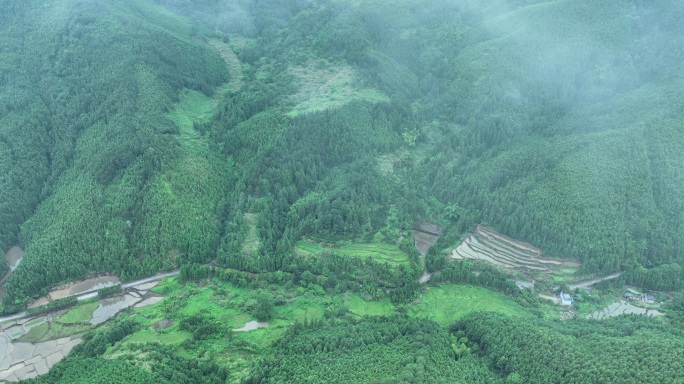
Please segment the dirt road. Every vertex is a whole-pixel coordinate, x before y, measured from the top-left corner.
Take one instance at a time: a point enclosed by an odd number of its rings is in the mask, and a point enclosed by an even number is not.
[[[583,281],[577,282],[578,283],[569,284],[570,290],[574,290],[578,288],[585,288],[593,285],[599,282],[607,280],[614,279],[620,276],[623,272],[617,272],[610,275],[605,276]]]

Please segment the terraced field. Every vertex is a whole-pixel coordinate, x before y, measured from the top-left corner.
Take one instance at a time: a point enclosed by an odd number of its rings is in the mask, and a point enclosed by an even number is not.
[[[364,259],[369,258],[374,261],[396,266],[403,265],[409,266],[409,260],[408,255],[404,252],[395,244],[379,243],[363,243],[341,242],[337,244],[324,244],[305,239],[297,243],[296,252],[303,255],[321,255],[327,252],[334,252],[341,255]]]
[[[486,227],[478,226],[461,244],[452,251],[451,258],[456,260],[471,259],[484,261],[508,269],[526,272],[533,272],[550,273],[563,270],[566,274],[569,270],[576,270],[579,266],[578,262],[571,260],[561,260],[541,257],[541,250],[527,243],[515,240]]]

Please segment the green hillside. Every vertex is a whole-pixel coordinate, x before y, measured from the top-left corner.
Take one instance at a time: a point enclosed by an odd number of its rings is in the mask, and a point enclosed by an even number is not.
[[[338,239],[381,232],[392,243],[416,220],[439,221],[456,238],[481,223],[540,247],[546,255],[582,260],[582,274],[684,262],[682,174],[681,84],[676,4],[546,2],[501,4],[495,7],[472,2],[455,5],[448,2],[261,2],[192,8],[178,1],[130,1],[120,2],[55,3],[38,6],[14,2],[3,16],[2,167],[2,249],[21,243],[28,256],[9,281],[6,304],[32,296],[57,283],[107,270],[128,279],[189,262],[210,262],[253,272],[288,269],[302,234]],[[252,252],[243,252],[245,213],[256,217],[257,245]]]
[[[220,181],[210,179],[205,184],[194,167],[217,167],[212,177],[219,178],[228,167],[212,158],[209,153],[189,149],[179,140],[184,128],[166,115],[180,102],[182,89],[192,89],[212,97],[217,87],[227,80],[227,72],[220,56],[195,38],[189,22],[146,2],[57,2],[38,6],[13,2],[11,13],[3,12],[2,32],[2,144],[8,148],[2,151],[2,193],[0,243],[4,249],[19,242],[27,250],[27,256],[9,281],[7,298],[22,300],[60,282],[103,271],[115,272],[125,279],[152,273],[175,265],[173,252],[184,252],[198,259],[203,247],[212,245],[202,240],[202,246],[190,252],[199,236],[219,230],[211,227],[211,218],[218,220],[212,200],[219,200]],[[200,220],[207,225],[195,225]]]
[[[349,382],[561,382],[569,376],[578,381],[621,382],[608,358],[629,354],[651,335],[664,350],[679,353],[679,340],[668,344],[665,324],[681,328],[676,309],[663,320],[620,320],[608,326],[592,324],[603,337],[585,338],[574,324],[568,332],[547,318],[558,315],[532,291],[518,289],[508,273],[489,265],[449,260],[450,251],[478,225],[538,248],[548,260],[573,259],[562,277],[532,276],[547,293],[562,283],[623,271],[621,278],[603,284],[592,305],[622,296],[624,284],[670,294],[684,288],[684,88],[684,4],[678,1],[418,0],[99,0],[34,2],[7,0],[0,5],[0,250],[21,246],[26,256],[0,289],[2,314],[18,312],[56,286],[107,272],[125,281],[179,268],[179,285],[173,289],[197,300],[185,313],[167,303],[149,310],[160,318],[175,317],[173,343],[156,349],[149,319],[119,319],[88,334],[85,343],[44,382],[83,382],[84,367],[93,366],[99,381],[124,370],[130,382],[189,382],[206,370],[204,381],[279,382],[308,369],[312,376],[298,376],[303,383],[328,375]],[[509,331],[519,324],[551,346],[557,338],[579,374],[556,378],[557,372],[537,372],[506,352],[510,345],[525,351],[525,335]],[[273,295],[264,307],[279,315],[278,332],[236,337],[218,321],[238,310],[240,324],[261,300],[248,292],[266,290]],[[415,221],[439,224],[443,234],[423,259],[410,237]],[[233,295],[200,311],[210,293],[203,285],[209,278],[227,285],[215,291]],[[584,364],[578,356],[605,349],[607,354]],[[665,361],[661,380],[675,380],[667,370],[681,361]],[[315,349],[286,347],[324,338]],[[640,333],[628,346],[617,347],[630,332]],[[417,280],[425,272],[435,272],[427,286]],[[345,333],[358,334],[365,344],[347,341]],[[475,310],[499,311],[504,315],[470,314]],[[191,330],[212,335],[207,339],[190,337]],[[316,313],[314,322],[291,313]],[[150,365],[137,365],[134,360],[150,356]],[[370,361],[378,353],[387,370]],[[0,257],[0,277],[9,269]],[[239,309],[226,302],[241,297]],[[370,314],[394,317],[369,320]]]

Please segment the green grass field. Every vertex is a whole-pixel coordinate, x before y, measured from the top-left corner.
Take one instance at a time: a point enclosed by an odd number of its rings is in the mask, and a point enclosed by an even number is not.
[[[255,319],[249,310],[255,300],[255,290],[247,288],[238,288],[229,283],[221,283],[213,282],[199,287],[192,284],[183,285],[178,283],[176,279],[166,279],[153,290],[168,297],[163,302],[134,310],[136,320],[142,324],[143,328],[124,339],[122,344],[156,342],[174,346],[179,355],[189,358],[196,358],[206,351],[210,351],[218,359],[239,372],[244,369],[267,348],[280,339],[289,326],[298,321],[323,318],[326,309],[334,302],[329,296],[316,296],[308,294],[289,296],[286,303],[275,307],[273,317],[269,322],[269,327],[246,332],[234,332],[199,342],[193,341],[191,333],[179,330],[180,320],[201,313],[216,319],[224,328],[224,332],[243,327],[248,322]],[[161,319],[169,319],[175,322],[168,329],[155,329],[150,327]],[[121,352],[117,347],[110,352],[114,355]],[[337,304],[344,300],[340,297]],[[270,291],[275,295],[281,293]]]
[[[203,121],[210,118],[213,113],[213,99],[197,91],[186,89],[180,94],[180,102],[176,104],[175,108],[166,116],[178,125],[182,133],[193,130],[194,122],[199,121]]]
[[[88,324],[66,325],[61,325],[63,324],[45,322],[45,323],[34,327],[25,335],[20,338],[19,341],[24,342],[36,343],[73,335],[83,333],[93,328],[94,327]]]
[[[313,297],[301,296],[296,298],[292,301],[285,305],[275,307],[275,313],[274,320],[271,322],[275,325],[289,325],[297,321],[301,321],[305,319],[317,319],[322,318],[325,310],[325,306],[326,298],[320,297]]]
[[[552,281],[559,284],[567,283],[571,283],[571,282],[580,280],[580,277],[576,276],[575,274],[579,267],[571,266],[566,266],[562,268],[554,270],[550,276]]]
[[[254,320],[251,310],[257,296],[257,288],[236,287],[229,283],[214,281],[197,284],[180,284],[176,278],[169,278],[154,288],[154,292],[165,295],[167,299],[157,304],[132,310],[135,320],[142,325],[141,329],[127,337],[108,351],[107,356],[129,353],[126,345],[137,343],[159,343],[172,346],[178,355],[188,358],[202,358],[207,352],[230,368],[235,382],[244,377],[253,363],[278,341],[292,324],[299,321],[325,318],[327,313],[346,309],[348,314],[355,317],[370,316],[390,316],[396,313],[396,307],[387,299],[380,301],[366,301],[360,294],[351,292],[335,295],[320,292],[316,293],[301,287],[289,289],[273,285],[259,287],[274,297],[277,303],[268,327],[245,332],[229,332],[242,327],[248,322]],[[445,325],[472,311],[487,310],[500,312],[516,316],[532,316],[529,312],[510,299],[496,292],[482,288],[464,285],[444,285],[432,288],[422,296],[418,303],[407,306],[409,316],[429,318]],[[182,319],[201,313],[210,316],[222,325],[222,334],[203,340],[194,340],[191,333],[179,329]],[[349,244],[338,245],[337,249],[353,257],[367,257],[371,255],[402,255],[398,248],[384,244]],[[41,340],[50,335],[64,331],[64,327],[44,324],[36,327],[32,340]],[[311,242],[300,242],[300,250],[316,254],[326,251],[327,247]],[[173,324],[168,329],[156,329],[151,326],[162,319],[172,320]],[[69,316],[83,315],[87,307],[71,309]]]
[[[301,253],[313,255],[319,255],[324,252],[334,252],[342,255],[364,259],[369,258],[377,262],[380,262],[395,266],[404,265],[408,266],[409,262],[408,255],[393,244],[381,243],[356,243],[348,242],[337,244],[331,247],[328,247],[309,241],[304,240],[297,243],[296,250]]]
[[[46,321],[46,317],[40,317],[35,319],[34,319],[27,322],[24,325],[25,328],[30,328],[40,324]]]
[[[50,324],[46,322],[42,324],[34,327],[26,334],[19,339],[18,341],[35,343],[41,341],[44,337],[48,331]]]
[[[363,299],[357,294],[349,294],[346,298],[346,303],[351,313],[361,316],[389,316],[395,313],[395,309],[391,302],[387,299],[380,301],[367,301]]]
[[[191,316],[203,312],[207,313],[217,318],[221,318],[225,316],[225,308],[220,306],[213,300],[214,292],[212,289],[201,289],[188,298],[183,309],[181,310],[181,314],[185,316]]]
[[[464,285],[445,285],[432,288],[423,296],[418,303],[410,306],[408,312],[410,316],[429,318],[441,324],[446,325],[471,312],[478,311],[494,311],[513,316],[532,316],[527,310],[512,300],[499,293],[479,287]]]
[[[166,295],[181,289],[184,286],[177,280],[179,279],[175,277],[171,277],[163,280],[153,288],[152,288],[151,292],[156,293],[162,295]]]
[[[162,332],[157,332],[151,329],[146,329],[134,333],[126,338],[124,341],[128,343],[135,343],[158,342],[164,344],[172,345],[179,344],[191,337],[190,333],[188,332],[176,330],[166,333]]]
[[[279,304],[274,307],[273,316],[268,327],[245,332],[229,332],[242,327],[248,322],[254,320],[251,310],[257,296],[255,288],[238,288],[229,283],[214,281],[199,284],[180,284],[174,277],[159,284],[154,291],[167,297],[164,301],[150,306],[133,310],[136,321],[142,325],[141,329],[124,339],[121,344],[156,342],[173,346],[178,354],[187,358],[200,358],[208,351],[219,360],[234,369],[236,377],[243,377],[253,362],[281,338],[289,327],[297,321],[322,319],[330,312],[346,309],[351,316],[390,316],[396,313],[396,307],[387,299],[380,301],[366,301],[359,294],[349,292],[339,295],[312,292],[303,288],[287,289],[273,285],[259,288],[268,292]],[[409,316],[430,318],[441,324],[446,325],[470,312],[483,310],[496,311],[515,316],[533,316],[528,311],[510,299],[496,292],[478,287],[463,285],[442,285],[430,289],[416,303],[407,306]],[[200,341],[194,340],[192,334],[178,329],[182,319],[201,313],[212,317],[224,327],[221,335]],[[384,244],[359,244],[349,243],[336,246],[342,253],[354,257],[372,257],[380,254],[397,256],[403,254],[398,248]],[[310,242],[302,242],[298,245],[301,251],[319,254],[327,250],[325,246]],[[34,339],[40,339],[60,331],[54,328],[49,330],[47,325],[37,327]],[[153,329],[152,325],[162,319],[173,320],[173,325],[166,329]],[[116,346],[107,353],[114,355],[127,351]],[[78,309],[83,317],[85,309],[75,308],[70,316],[75,316]]]
[[[99,305],[99,302],[93,302],[76,306],[76,307],[70,310],[58,318],[56,321],[60,323],[64,323],[68,324],[88,322],[92,319],[92,315],[95,310]]]

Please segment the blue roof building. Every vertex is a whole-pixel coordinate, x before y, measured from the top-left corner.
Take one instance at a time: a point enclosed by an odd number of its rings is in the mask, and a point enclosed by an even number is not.
[[[573,299],[571,295],[562,291],[561,291],[560,295],[561,301],[561,305],[565,306],[569,306],[572,305],[573,301]]]

